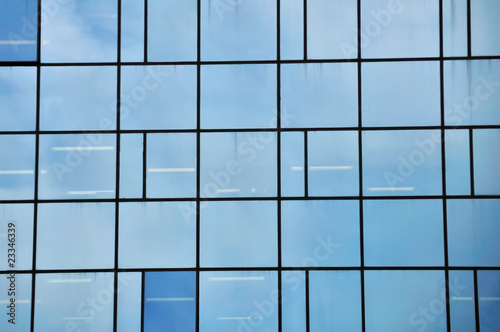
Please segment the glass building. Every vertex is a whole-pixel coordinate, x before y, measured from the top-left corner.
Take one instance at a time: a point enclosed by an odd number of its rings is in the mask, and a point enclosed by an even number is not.
[[[0,331],[68,332],[215,331],[219,332],[414,331],[500,332],[500,0],[38,0],[14,1],[0,0]]]

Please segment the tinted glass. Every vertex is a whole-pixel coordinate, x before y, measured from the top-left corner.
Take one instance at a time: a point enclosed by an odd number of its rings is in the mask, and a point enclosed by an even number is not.
[[[483,0],[481,1],[471,1],[471,29],[472,55],[500,55],[500,38],[496,31],[500,30],[500,23],[495,15],[491,13],[500,13],[500,2],[493,0]]]
[[[281,134],[281,194],[284,196],[303,196],[305,188],[304,175],[304,134],[301,132],[285,132]]]
[[[500,174],[498,171],[500,168],[500,152],[499,148],[500,142],[500,129],[482,129],[482,130],[473,130],[474,145],[473,143],[474,153],[474,186],[476,194],[491,195],[496,195],[500,194]]]
[[[24,2],[12,1],[3,1],[0,5],[0,61],[36,61],[37,57],[37,5],[38,1],[34,0],[22,1]]]
[[[2,135],[0,138],[0,199],[18,200],[19,199],[33,199],[34,195],[34,174],[35,152],[35,137],[32,135]]]
[[[445,130],[445,136],[446,144],[445,148],[446,154],[446,178],[447,194],[456,195],[467,195],[471,193],[470,184],[470,162],[469,139],[469,132],[466,130]]]

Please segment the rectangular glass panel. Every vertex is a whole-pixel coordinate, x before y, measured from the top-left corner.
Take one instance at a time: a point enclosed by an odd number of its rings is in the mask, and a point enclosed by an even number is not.
[[[496,199],[478,199],[474,200],[462,199],[447,200],[448,207],[447,211],[448,221],[448,238],[449,260],[450,266],[496,266],[500,265],[500,250],[498,244],[498,240],[500,237],[500,225],[497,220],[500,220],[500,200]]]
[[[275,196],[277,191],[277,151],[276,132],[260,132],[214,133],[201,133],[201,197],[264,197]]]
[[[37,61],[37,0],[28,0],[26,1],[2,1],[0,13],[0,61]]]
[[[469,139],[469,134],[468,130],[445,130],[446,179],[447,195],[469,195],[471,191],[470,184],[470,162]]]
[[[358,195],[359,190],[358,133],[353,131],[338,131],[328,132],[318,131],[318,132],[308,132],[308,183],[309,195],[314,196],[339,196]]]
[[[480,328],[481,332],[496,332],[500,326],[500,317],[498,314],[500,311],[500,291],[499,287],[500,281],[500,270],[482,271],[481,270],[477,272],[478,291],[479,303],[479,310]]]
[[[471,1],[471,39],[472,55],[489,55],[491,56],[500,55],[500,35],[496,32],[500,30],[500,22],[498,19],[498,15],[492,13],[500,13],[500,3],[496,0],[482,0],[480,1]]]
[[[93,67],[93,66],[65,67],[42,67],[41,72],[40,103],[40,126],[42,130],[84,130],[88,129],[107,130],[116,128],[116,98],[117,80],[116,67],[110,66]]]
[[[0,199],[7,200],[33,199],[34,195],[34,177],[35,155],[35,135],[0,135]]]
[[[443,221],[442,200],[364,200],[364,236],[365,264],[369,266],[439,266],[444,264]]]
[[[145,277],[144,312],[144,331],[194,332],[196,328],[196,272],[192,271],[186,272],[146,272]]]
[[[116,138],[114,134],[105,134],[97,133],[91,134],[41,135],[40,140],[40,165],[39,188],[39,197],[44,199],[53,198],[73,199],[96,198],[115,198],[116,164]]]
[[[35,130],[36,123],[36,94],[37,72],[35,67],[0,67],[0,101],[0,130],[4,131],[27,130]],[[4,46],[0,43],[0,47]]]
[[[444,56],[467,56],[467,0],[443,0],[443,50]]]
[[[112,268],[114,264],[115,218],[115,203],[47,203],[38,205],[37,240],[37,269],[85,269]]]
[[[89,332],[96,331],[109,332],[113,331],[113,309],[114,277],[113,273],[73,273],[69,274],[59,273],[49,273],[47,274],[37,274],[36,279],[35,311],[34,326],[35,331],[76,331]]]
[[[442,191],[441,174],[441,134],[439,130],[399,130],[397,131],[375,131],[363,132],[363,194],[370,196],[386,196],[440,195]]]
[[[360,262],[359,251],[360,247],[359,242],[359,205],[358,201],[343,200],[339,201],[328,200],[330,201],[283,201],[281,214],[282,234],[282,265],[295,267],[340,266],[359,266]]]
[[[2,274],[2,278],[0,280],[0,288],[5,291],[0,292],[0,302],[2,305],[2,318],[0,321],[0,329],[4,332],[25,332],[30,331],[31,320],[32,276],[31,274]],[[15,287],[11,287],[13,283]]]
[[[278,331],[278,287],[276,271],[221,271],[219,272],[200,272],[200,332],[211,332],[258,331]]]
[[[281,104],[282,114],[281,121],[282,127],[290,128],[299,127],[335,127],[358,126],[358,110],[357,65],[349,63],[311,63],[309,64],[286,64],[281,66]]]
[[[196,195],[196,159],[197,151],[196,134],[190,133],[170,133],[162,134],[148,134],[147,139],[147,197],[192,197]]]
[[[196,128],[196,111],[197,107],[196,100],[196,66],[121,66],[121,110],[120,117],[122,129],[187,129]]]
[[[434,57],[439,56],[439,2],[432,0],[424,0],[420,1],[408,0],[393,1],[381,0],[361,1],[361,46],[363,58],[393,58],[416,57]]]
[[[183,268],[196,266],[196,220],[183,220],[182,205],[186,202],[133,202],[120,204],[119,251],[119,266],[123,268]]]
[[[304,18],[303,14],[304,4],[304,0],[289,0],[280,2],[280,54],[282,60],[286,60],[303,59],[304,53]]]
[[[304,132],[283,132],[281,135],[281,196],[303,196],[305,188],[304,175],[304,169],[305,165],[304,160]]]
[[[356,58],[357,54],[357,0],[307,0],[307,57],[310,59],[333,59]]]
[[[305,271],[282,271],[282,327],[283,331],[292,332],[306,332],[306,302],[305,279]]]
[[[359,271],[310,271],[309,276],[309,296],[310,332],[331,331],[361,331],[361,283]]]
[[[363,63],[362,68],[362,122],[364,126],[411,126],[440,125],[440,93],[439,62],[420,62],[393,62]]]
[[[201,54],[202,60],[268,60],[276,59],[276,39],[277,27],[276,1],[261,0],[243,1],[221,1],[201,0]]]
[[[117,297],[117,332],[136,332],[141,330],[141,305],[142,291],[141,284],[142,278],[140,272],[126,272],[118,274]]]
[[[276,102],[277,98],[276,87],[276,65],[254,64],[250,65],[213,65],[201,67],[201,128],[276,128],[277,119],[276,112]]]
[[[475,307],[474,280],[473,271],[462,271],[459,270],[455,271],[449,271],[449,280],[450,306],[450,310],[451,332],[472,332],[476,331],[475,320]]]
[[[0,204],[0,249],[4,254],[4,259],[0,261],[0,270],[31,270],[32,266],[33,244],[33,222],[34,208],[32,204]]]
[[[275,201],[211,201],[201,204],[201,266],[206,267],[253,267],[276,266],[277,262],[277,206]]]
[[[145,24],[144,15],[144,1],[126,0],[121,0],[121,61],[130,62],[140,62],[144,61],[144,22]]]
[[[473,150],[474,168],[474,184],[475,194],[484,195],[496,195],[500,194],[500,152],[499,148],[500,144],[500,129],[478,129],[473,131]]]
[[[120,134],[120,198],[142,198],[143,188],[143,151],[144,147],[143,136],[142,134]]]
[[[89,0],[85,1],[73,0],[67,0],[56,2],[49,0],[42,0],[42,7],[41,36],[42,41],[41,50],[42,62],[111,62],[117,60],[117,0]],[[71,82],[70,79],[64,82]]]
[[[197,59],[197,0],[148,0],[148,46],[148,59],[145,61],[192,61]]]

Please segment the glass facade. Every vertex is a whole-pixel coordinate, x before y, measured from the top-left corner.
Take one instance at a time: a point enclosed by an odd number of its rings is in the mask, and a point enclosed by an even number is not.
[[[0,258],[0,331],[73,331],[126,332],[181,331],[219,332],[414,331],[500,331],[500,76],[499,0],[29,0],[0,3]]]

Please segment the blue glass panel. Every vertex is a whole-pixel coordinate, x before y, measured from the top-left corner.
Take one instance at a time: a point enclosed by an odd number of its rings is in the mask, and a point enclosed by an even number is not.
[[[118,274],[117,301],[117,332],[136,332],[141,330],[141,324],[142,288],[141,282],[142,280],[140,272],[124,272]]]
[[[143,142],[143,134],[122,134],[120,137],[120,198],[142,198],[143,188],[143,151],[144,147]]]
[[[479,129],[473,131],[473,141],[474,175],[474,184],[475,194],[490,195],[496,195],[500,194],[500,152],[499,148],[500,144],[500,129]]]
[[[443,50],[444,56],[467,56],[467,0],[443,0]]]
[[[4,290],[0,294],[0,303],[2,303],[2,318],[0,321],[0,329],[4,332],[25,332],[30,331],[31,317],[31,297],[32,274],[2,274],[2,278],[0,280],[0,287]],[[15,287],[11,287],[13,283]]]
[[[33,199],[34,195],[34,176],[35,154],[35,139],[34,135],[2,135],[0,138],[0,199],[18,200],[19,199]]]
[[[283,331],[292,332],[306,332],[306,305],[305,276],[305,271],[282,271],[282,327]]]
[[[304,18],[303,14],[304,2],[303,0],[289,0],[280,2],[280,55],[283,60],[303,59],[304,37],[303,39],[304,27]]]
[[[0,61],[37,61],[37,0],[28,0],[26,1],[3,1],[0,5]]]
[[[33,243],[33,222],[34,208],[32,204],[0,204],[0,249],[5,253],[3,261],[0,261],[0,270],[30,270],[32,267]],[[7,256],[12,253],[15,256]],[[12,267],[9,263],[13,263]],[[13,262],[8,259],[13,259]]]
[[[150,332],[162,331],[181,332],[195,331],[196,319],[196,272],[148,272],[145,274],[144,315],[144,330]]]
[[[126,0],[121,0],[121,61],[127,61],[125,62],[133,61],[142,62],[144,58],[144,1]]]
[[[473,271],[462,271],[459,270],[455,271],[449,271],[450,301],[450,310],[451,332],[472,332],[476,331],[475,316],[474,280]]]
[[[471,33],[472,55],[500,55],[500,35],[497,33],[500,29],[500,22],[498,19],[498,13],[500,13],[500,3],[496,0],[483,0],[479,1],[471,1]]]
[[[283,132],[281,135],[281,196],[303,196],[305,188],[304,175],[304,136],[303,132]]]
[[[468,130],[445,130],[446,172],[446,180],[447,194],[452,195],[467,195],[471,193],[470,184],[470,166],[469,135]]]
[[[479,305],[480,329],[483,332],[494,332],[500,330],[500,287],[499,289],[500,281],[500,271],[495,271],[478,271],[477,274]]]

